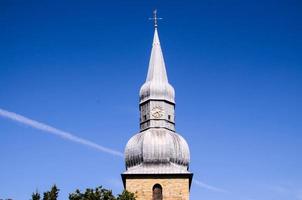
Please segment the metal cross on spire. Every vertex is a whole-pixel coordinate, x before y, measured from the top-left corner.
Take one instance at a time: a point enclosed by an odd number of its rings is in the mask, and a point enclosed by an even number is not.
[[[160,20],[164,18],[158,18],[157,16],[157,12],[156,8],[153,12],[153,18],[149,18],[149,20],[154,20],[154,26],[156,29],[158,25],[157,24],[157,20]]]

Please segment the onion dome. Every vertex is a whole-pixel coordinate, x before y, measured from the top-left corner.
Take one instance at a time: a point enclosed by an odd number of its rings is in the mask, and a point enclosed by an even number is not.
[[[160,129],[154,128],[146,130],[135,135],[129,140],[126,146],[125,151],[126,174],[142,174],[146,173],[150,174],[154,173],[158,174],[189,173],[188,171],[190,159],[190,153],[188,145],[184,138],[178,134],[172,131],[165,129]]]

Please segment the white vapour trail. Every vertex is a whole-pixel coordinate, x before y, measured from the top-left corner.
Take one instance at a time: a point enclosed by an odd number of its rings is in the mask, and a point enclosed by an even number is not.
[[[219,188],[216,187],[205,183],[195,179],[194,181],[193,179],[193,183],[195,183],[195,185],[200,186],[198,187],[204,188],[208,190],[210,190],[216,192],[225,193],[229,193],[227,190]]]
[[[93,148],[102,152],[108,153],[115,156],[123,157],[122,153],[116,150],[105,147],[85,139],[81,138],[70,133],[56,128],[51,126],[31,119],[23,116],[19,114],[5,110],[0,108],[0,117],[3,117],[12,120],[39,130],[58,136],[66,140],[67,140],[87,146]],[[209,185],[203,182],[199,181],[195,179],[193,182],[196,185],[202,188],[216,192],[227,193],[229,192],[226,190]]]
[[[97,144],[88,140],[79,137],[72,134],[68,132],[63,131],[48,125],[28,118],[13,112],[8,111],[0,108],[0,116],[20,123],[29,126],[33,128],[38,129],[43,131],[60,137],[66,140],[67,140],[87,146],[93,148],[102,152],[108,153],[116,156],[123,157],[122,153],[113,149],[108,148]]]

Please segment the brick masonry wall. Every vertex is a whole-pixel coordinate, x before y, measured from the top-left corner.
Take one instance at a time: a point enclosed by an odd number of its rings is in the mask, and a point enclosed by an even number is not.
[[[163,200],[189,200],[189,179],[187,178],[147,178],[145,179],[142,178],[138,179],[126,179],[126,188],[127,190],[136,194],[137,200],[152,200],[152,189],[155,184],[159,184],[162,186],[163,192]]]

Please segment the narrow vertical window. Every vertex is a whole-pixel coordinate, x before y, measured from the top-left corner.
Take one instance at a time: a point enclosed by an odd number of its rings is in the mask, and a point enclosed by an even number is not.
[[[156,183],[153,187],[153,199],[151,200],[162,200],[163,198],[162,192],[162,188],[161,185],[157,184]]]

